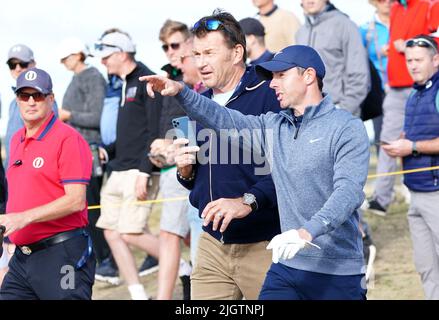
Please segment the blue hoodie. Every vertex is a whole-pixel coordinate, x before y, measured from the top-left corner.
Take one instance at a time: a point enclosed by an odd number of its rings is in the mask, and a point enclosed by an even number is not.
[[[189,198],[192,205],[202,211],[209,202],[222,198],[235,198],[242,197],[244,193],[250,193],[255,195],[258,203],[258,209],[246,218],[232,221],[223,235],[218,231],[212,231],[212,224],[202,228],[217,239],[227,244],[233,243],[237,244],[252,243],[270,240],[280,232],[279,217],[276,200],[276,194],[274,184],[270,174],[258,175],[256,169],[265,165],[258,166],[253,163],[243,164],[243,152],[239,153],[239,161],[232,162],[232,151],[225,155],[224,150],[220,150],[222,142],[217,138],[211,136],[212,131],[208,130],[208,135],[197,134],[199,143],[210,147],[204,152],[209,159],[209,163],[197,163],[194,168],[196,172],[195,181],[189,182],[179,179],[180,183],[191,191]],[[271,111],[280,112],[280,107],[273,90],[268,87],[268,82],[259,80],[253,67],[248,67],[237,88],[227,103],[228,107],[239,111],[245,114],[258,115]],[[213,94],[211,89],[202,94],[210,98]],[[197,125],[198,134],[202,127]],[[201,136],[206,140],[200,141]]]
[[[337,275],[354,275],[363,274],[365,270],[364,266],[361,235],[359,229],[358,209],[364,200],[363,188],[367,178],[369,158],[369,145],[367,133],[361,120],[353,116],[347,111],[335,108],[328,95],[316,106],[310,106],[306,108],[300,128],[296,127],[291,108],[277,114],[269,113],[258,116],[245,116],[239,112],[228,108],[221,108],[216,103],[185,88],[177,97],[189,116],[206,126],[217,130],[227,128],[241,130],[245,128],[263,131],[256,142],[252,144],[252,148],[262,148],[268,156],[271,166],[273,179],[276,189],[282,232],[292,229],[305,228],[312,236],[314,241],[322,250],[310,246],[300,251],[293,259],[279,261],[289,267],[312,272]],[[246,145],[252,143],[247,140]]]

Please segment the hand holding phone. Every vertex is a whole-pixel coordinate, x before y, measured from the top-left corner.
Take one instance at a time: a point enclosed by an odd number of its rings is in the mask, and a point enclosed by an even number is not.
[[[193,125],[189,118],[190,117],[185,116],[183,117],[176,118],[172,120],[173,127],[175,128],[175,133],[178,139],[179,138],[184,138],[189,140],[188,146],[197,146],[197,143],[195,130]]]

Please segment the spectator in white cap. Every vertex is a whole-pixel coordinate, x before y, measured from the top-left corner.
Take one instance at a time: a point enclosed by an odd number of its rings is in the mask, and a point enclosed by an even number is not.
[[[149,298],[140,280],[131,246],[136,247],[157,258],[159,254],[159,239],[150,233],[147,223],[152,204],[132,205],[137,201],[155,199],[158,190],[159,170],[147,157],[147,153],[153,141],[158,138],[161,118],[161,99],[155,100],[149,98],[144,85],[139,81],[139,77],[145,74],[154,74],[151,70],[135,59],[136,48],[128,34],[118,30],[111,33],[105,34],[95,45],[94,55],[99,56],[103,65],[107,68],[108,74],[116,75],[124,81],[117,122],[116,139],[114,143],[105,146],[106,156],[113,154],[114,158],[108,163],[112,170],[111,174],[101,193],[101,215],[97,223],[98,227],[104,229],[104,234],[117,265],[120,273],[126,282],[132,299],[140,300]]]
[[[61,120],[68,123],[78,131],[90,145],[98,146],[101,142],[100,129],[100,120],[106,92],[106,82],[104,78],[97,68],[87,65],[85,61],[88,55],[88,49],[84,43],[79,39],[75,37],[63,39],[58,48],[58,57],[61,63],[70,71],[74,73],[73,77],[65,92],[62,103],[62,109],[59,110],[59,116]],[[99,266],[109,253],[109,247],[105,240],[102,230],[95,226],[100,214],[100,209],[89,211],[89,222],[88,229],[93,241],[93,246],[96,256]],[[102,173],[95,166],[86,194],[88,205],[93,206],[100,204],[100,194],[103,178]]]

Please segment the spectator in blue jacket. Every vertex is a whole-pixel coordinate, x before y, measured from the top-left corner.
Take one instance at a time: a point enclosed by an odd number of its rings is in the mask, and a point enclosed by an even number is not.
[[[221,139],[212,131],[197,125],[198,144],[208,146],[207,159],[201,157],[201,151],[199,161],[192,165],[176,159],[178,170],[178,180],[190,191],[190,203],[201,212],[208,206],[215,206],[220,214],[231,211],[238,213],[253,213],[244,219],[233,221],[226,232],[220,232],[211,224],[202,226],[204,231],[200,237],[193,272],[191,278],[191,299],[253,299],[257,298],[270,263],[270,257],[265,248],[271,238],[279,232],[279,220],[274,185],[268,170],[262,175],[257,175],[257,166],[254,161],[244,164],[242,160],[243,154],[234,150],[224,158],[224,153],[219,152],[222,144],[229,148],[230,144]],[[203,94],[210,99],[246,114],[258,115],[268,112],[278,112],[280,108],[273,91],[268,88],[268,83],[257,79],[254,68],[245,68],[246,52],[245,37],[238,23],[232,15],[224,12],[215,12],[210,16],[204,17],[195,24],[192,31],[194,35],[193,48],[195,62],[204,84],[210,89]],[[181,147],[178,152],[193,148],[199,147]],[[235,163],[238,157],[240,161]]]

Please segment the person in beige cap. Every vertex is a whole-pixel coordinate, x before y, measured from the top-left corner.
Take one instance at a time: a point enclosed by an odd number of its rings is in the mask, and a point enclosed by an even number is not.
[[[97,147],[101,142],[100,129],[100,120],[106,92],[106,81],[98,69],[85,63],[88,55],[88,48],[79,38],[71,37],[63,40],[60,44],[57,51],[59,61],[65,66],[67,70],[73,72],[73,77],[64,94],[62,105],[62,109],[59,109],[59,116],[61,120],[69,124],[74,128],[82,135],[89,145]],[[88,230],[93,240],[93,247],[99,266],[104,259],[108,257],[110,250],[105,240],[102,230],[96,227],[96,222],[100,215],[100,209],[95,209],[88,212],[89,221]],[[100,204],[100,193],[103,179],[102,172],[99,172],[95,166],[88,186],[86,195],[88,205],[93,206]]]

